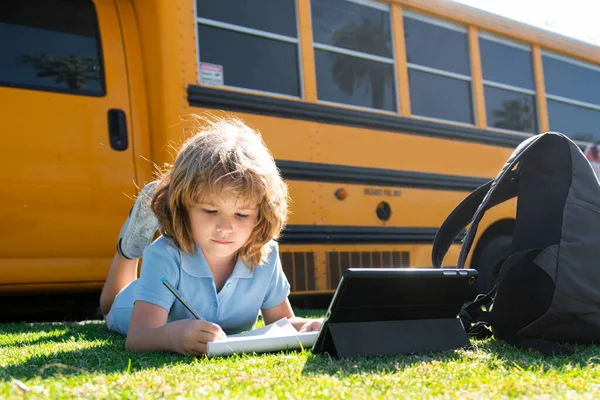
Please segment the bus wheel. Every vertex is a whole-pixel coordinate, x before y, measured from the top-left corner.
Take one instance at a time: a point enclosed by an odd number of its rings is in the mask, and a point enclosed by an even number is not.
[[[476,289],[478,293],[488,293],[494,286],[498,278],[501,266],[507,258],[510,253],[512,242],[512,237],[505,235],[499,235],[492,238],[484,244],[482,248],[477,251],[477,255],[472,262],[472,268],[478,269],[479,275],[476,284]]]

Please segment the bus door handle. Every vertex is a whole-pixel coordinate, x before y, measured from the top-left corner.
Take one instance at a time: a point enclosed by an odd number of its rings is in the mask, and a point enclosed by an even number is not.
[[[128,142],[127,127],[126,116],[124,111],[119,109],[109,109],[108,114],[108,119],[109,141],[112,149],[119,151],[125,151],[128,147]]]

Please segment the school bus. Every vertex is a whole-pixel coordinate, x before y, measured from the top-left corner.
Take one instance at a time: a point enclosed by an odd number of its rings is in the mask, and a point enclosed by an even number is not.
[[[600,127],[600,50],[596,47],[451,2],[439,0],[250,0],[19,0],[0,3],[0,116],[3,146],[0,192],[2,230],[0,244],[0,293],[32,293],[96,291],[102,287],[114,252],[117,235],[139,188],[154,178],[155,168],[170,163],[185,134],[185,118],[191,114],[235,115],[261,132],[290,188],[291,216],[280,241],[281,260],[295,295],[332,294],[343,270],[349,267],[431,267],[431,247],[437,229],[452,209],[470,192],[496,175],[516,146],[529,135],[555,129],[576,139],[595,161]],[[512,202],[491,210],[482,222],[468,266],[481,270],[480,285],[489,285],[510,244],[516,204]],[[455,267],[460,246],[458,237],[443,265]]]

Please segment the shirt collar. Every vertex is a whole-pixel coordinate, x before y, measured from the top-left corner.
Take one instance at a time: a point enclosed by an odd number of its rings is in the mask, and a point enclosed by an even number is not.
[[[254,271],[252,271],[245,265],[244,264],[240,258],[239,257],[237,261],[231,276],[231,277],[238,278],[252,278],[254,274]]]
[[[201,278],[214,278],[203,253],[196,243],[194,254],[189,254],[181,250],[180,249],[181,261],[181,268],[189,275]],[[255,273],[245,266],[243,262],[238,258],[231,275],[231,277],[238,278],[252,278]]]

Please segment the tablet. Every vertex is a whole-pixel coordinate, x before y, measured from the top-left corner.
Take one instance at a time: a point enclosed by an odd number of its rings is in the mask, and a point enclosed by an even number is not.
[[[333,325],[350,327],[356,331],[367,327],[400,326],[396,324],[380,324],[387,321],[408,321],[424,330],[426,325],[441,328],[435,321],[445,320],[454,327],[459,323],[457,316],[465,302],[473,300],[475,296],[475,281],[479,272],[473,269],[395,268],[369,268],[359,269],[351,268],[344,271],[328,309],[321,329],[313,347],[313,353],[325,352],[331,345],[331,339],[326,336],[331,335]],[[405,329],[411,324],[404,324]],[[414,322],[422,319],[421,323]]]

